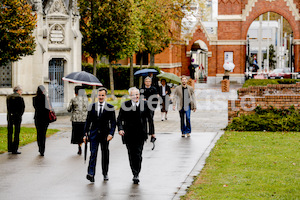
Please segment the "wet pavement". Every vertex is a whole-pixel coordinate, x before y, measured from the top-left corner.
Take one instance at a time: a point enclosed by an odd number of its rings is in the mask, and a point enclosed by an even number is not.
[[[198,110],[192,114],[192,136],[188,138],[181,138],[180,130],[179,115],[177,111],[170,111],[167,121],[160,121],[160,111],[156,110],[154,119],[157,139],[155,150],[151,151],[152,143],[147,142],[144,147],[142,169],[140,176],[140,185],[133,185],[132,178],[126,147],[122,144],[120,136],[116,133],[110,144],[110,158],[109,181],[104,182],[101,172],[100,157],[98,159],[95,183],[91,183],[85,179],[88,162],[84,163],[83,156],[77,155],[77,145],[70,144],[71,128],[70,116],[59,116],[57,122],[51,124],[49,128],[57,128],[61,131],[47,139],[45,157],[39,156],[37,144],[33,143],[20,148],[21,155],[13,155],[6,153],[0,155],[0,199],[7,200],[15,200],[19,199],[28,200],[52,199],[73,200],[92,200],[97,199],[120,200],[160,200],[179,199],[181,195],[184,195],[188,186],[192,184],[193,179],[201,170],[210,151],[223,132],[221,129],[227,126],[227,100],[236,98],[236,88],[232,88],[230,93],[222,93],[219,86],[210,87],[198,84],[196,88]]]

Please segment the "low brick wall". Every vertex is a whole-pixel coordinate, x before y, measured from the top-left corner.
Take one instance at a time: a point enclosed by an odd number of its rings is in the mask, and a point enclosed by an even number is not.
[[[295,109],[300,109],[300,83],[293,84],[287,85],[283,84],[279,85],[270,85],[263,87],[256,87],[242,88],[238,90],[239,95],[237,100],[228,100],[228,122],[231,122],[234,117],[238,117],[242,114],[249,114],[254,113],[254,109],[258,106],[262,106],[262,109],[266,109],[271,106],[277,108],[281,108],[288,109],[292,105],[294,105]]]

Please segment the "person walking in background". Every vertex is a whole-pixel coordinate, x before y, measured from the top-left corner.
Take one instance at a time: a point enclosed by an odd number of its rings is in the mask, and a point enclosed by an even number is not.
[[[48,98],[46,89],[43,85],[39,85],[37,89],[37,92],[35,97],[33,97],[33,106],[35,110],[34,119],[35,124],[37,132],[37,142],[39,150],[40,156],[44,156],[45,149],[46,135],[47,129],[49,125],[50,122],[49,117],[49,113],[52,107]]]
[[[167,120],[167,115],[170,99],[171,90],[169,86],[166,84],[166,80],[165,79],[161,79],[161,85],[159,89],[159,94],[161,98],[161,119],[162,121]]]
[[[89,109],[85,125],[84,131],[86,135],[83,139],[85,143],[88,139],[90,143],[90,150],[91,152],[88,169],[88,173],[86,177],[89,181],[94,182],[95,180],[94,175],[95,177],[97,157],[99,144],[101,145],[102,159],[102,173],[105,181],[109,180],[108,176],[109,158],[109,141],[113,138],[116,126],[116,121],[115,110],[113,105],[109,104],[105,101],[107,96],[107,88],[98,88],[98,102],[93,104],[91,109]]]
[[[70,103],[69,104],[67,110],[72,113],[71,117],[72,125],[72,129],[71,144],[78,144],[78,150],[77,155],[81,155],[82,151],[81,146],[83,142],[84,132],[84,128],[87,116],[88,108],[88,99],[82,86],[75,86],[75,97],[71,99]]]
[[[196,111],[196,101],[193,87],[187,85],[187,80],[186,76],[182,76],[181,79],[182,84],[174,89],[174,99],[173,110],[175,110],[177,103],[177,108],[179,111],[180,118],[181,122],[181,127],[182,137],[185,137],[186,134],[188,138],[189,136],[190,138],[191,130],[191,125],[190,120],[191,110]]]
[[[157,89],[153,86],[152,85],[152,79],[150,77],[146,77],[144,81],[145,86],[140,89],[140,94],[143,99],[144,100],[148,101],[148,106],[149,106],[152,117],[154,116],[154,113],[157,106],[158,100],[158,94]]]
[[[25,105],[23,97],[21,97],[22,93],[22,90],[20,86],[17,86],[13,88],[13,94],[7,96],[6,102],[7,104],[7,122],[8,120],[7,128],[8,132],[7,137],[8,152],[12,152],[12,154],[20,154],[22,153],[18,151],[19,144],[19,140],[20,128],[22,120],[22,116],[24,112],[25,108]]]
[[[149,126],[149,135],[154,138],[155,138],[154,126],[152,117],[146,101],[140,99],[140,93],[138,89],[134,87],[129,89],[129,93],[131,100],[122,103],[117,121],[119,133],[122,137],[123,144],[127,144],[126,145],[128,151],[129,161],[133,176],[133,180],[134,184],[139,184],[139,174],[141,170],[142,157],[142,153],[144,144],[148,137],[147,130],[147,121]]]

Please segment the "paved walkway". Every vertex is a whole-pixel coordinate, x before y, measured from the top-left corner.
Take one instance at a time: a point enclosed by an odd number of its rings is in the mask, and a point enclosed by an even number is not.
[[[233,86],[230,93],[222,93],[219,86],[209,86],[198,84],[196,88],[198,110],[192,114],[192,138],[181,138],[178,111],[169,111],[168,121],[160,121],[160,110],[155,111],[155,128],[157,137],[156,148],[152,151],[152,143],[146,143],[144,147],[142,169],[140,176],[141,181],[139,185],[132,184],[132,177],[126,147],[122,144],[120,136],[116,134],[110,145],[110,151],[111,157],[108,182],[103,182],[99,157],[95,179],[95,183],[91,183],[85,179],[88,164],[83,162],[83,157],[76,154],[78,146],[70,144],[71,124],[68,116],[60,116],[57,122],[51,124],[49,128],[58,128],[62,131],[47,139],[45,157],[39,157],[37,144],[33,143],[20,148],[22,155],[0,154],[0,199],[11,200],[21,199],[26,200],[54,199],[65,200],[90,200],[99,199],[118,200],[122,199],[135,200],[163,200],[178,199],[185,194],[187,187],[192,184],[193,179],[201,170],[210,151],[223,132],[220,130],[227,125],[227,100],[236,98],[236,90]]]

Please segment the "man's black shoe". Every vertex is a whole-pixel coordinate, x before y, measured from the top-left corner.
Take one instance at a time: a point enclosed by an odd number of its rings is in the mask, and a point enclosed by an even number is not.
[[[21,152],[15,151],[16,152],[12,152],[12,154],[21,154]]]
[[[93,175],[87,174],[86,178],[91,182],[95,182],[94,177]]]
[[[133,180],[134,184],[138,184],[139,182],[139,177],[138,176],[134,176],[132,180]]]
[[[108,181],[109,179],[107,175],[102,176],[104,177],[104,181]]]

